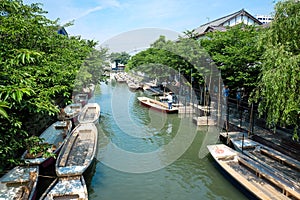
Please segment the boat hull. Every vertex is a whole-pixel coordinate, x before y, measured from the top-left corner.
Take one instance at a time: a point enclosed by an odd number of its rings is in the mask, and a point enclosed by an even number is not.
[[[37,191],[36,191],[38,179],[39,171],[39,167],[37,166],[17,166],[11,170],[6,174],[0,178],[0,199],[24,199],[35,200],[36,198]]]
[[[84,88],[83,89],[83,93],[86,93],[88,95],[88,99],[90,99],[94,94],[95,89],[95,85],[94,84],[90,84],[88,85]]]
[[[75,103],[79,103],[83,106],[85,106],[88,102],[88,94],[86,93],[80,93],[76,95],[75,96],[75,100],[74,98]]]
[[[93,162],[97,151],[97,144],[98,136],[97,127],[92,123],[86,123],[84,124],[80,124],[74,128],[74,129],[61,150],[57,159],[55,167],[56,167],[56,173],[58,177],[69,176],[73,176],[82,175]]]
[[[169,114],[174,114],[178,113],[178,108],[174,108],[174,106],[172,109],[168,109],[168,106],[165,104],[155,100],[151,99],[147,97],[138,97],[138,99],[142,105],[154,110],[155,110]]]
[[[68,177],[56,178],[46,190],[43,194],[40,199],[45,200],[52,200],[57,198],[68,199],[73,199],[88,200],[88,196],[87,187],[83,176],[71,176],[73,177]]]
[[[299,161],[279,152],[276,150],[259,143],[247,138],[245,139],[233,138],[231,141],[234,147],[240,152],[254,160],[261,163],[267,168],[271,170],[283,179],[288,183],[294,187],[295,191],[298,191],[299,198],[300,200],[300,185],[298,177],[300,177],[300,163]]]
[[[77,121],[77,116],[81,113],[82,109],[82,104],[80,103],[73,103],[68,105],[63,109],[63,113],[60,114],[59,119],[66,120],[72,120],[76,119]]]
[[[95,103],[89,103],[85,105],[81,113],[79,114],[78,119],[78,123],[92,123],[97,124],[99,122],[100,112],[100,108],[99,104]]]
[[[44,141],[42,142],[47,143],[53,145],[54,148],[52,153],[53,153],[57,156],[62,147],[64,143],[65,138],[69,135],[72,127],[72,124],[70,120],[66,120],[68,121],[58,121],[54,123],[45,130],[39,137],[43,139]],[[40,165],[40,164],[45,168],[49,166],[50,165],[54,164],[55,160],[53,157],[44,158],[42,155],[38,157],[27,157],[30,156],[30,155],[27,150],[23,153],[22,158],[26,164],[33,165]]]
[[[260,163],[234,150],[223,144],[216,145],[208,145],[207,147],[210,153],[220,168],[229,175],[233,179],[246,189],[247,193],[248,193],[254,196],[258,199],[267,199],[271,200],[276,199],[293,199],[300,199],[297,191],[285,180],[273,171],[267,168]]]

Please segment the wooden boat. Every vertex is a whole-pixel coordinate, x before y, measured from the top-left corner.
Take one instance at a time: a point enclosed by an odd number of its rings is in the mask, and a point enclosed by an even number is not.
[[[298,177],[300,177],[300,163],[298,160],[291,158],[291,157],[280,152],[267,146],[255,141],[248,138],[243,138],[245,139],[239,138],[234,138],[230,140],[236,150],[242,152],[247,155],[255,159],[260,160],[266,160],[266,158],[261,158],[262,155],[266,156],[274,160],[274,162],[278,162],[274,167],[278,166],[277,164],[284,164],[293,168],[294,168],[299,171]],[[271,163],[267,165],[271,165],[273,163]],[[297,182],[300,182],[300,178],[299,181]]]
[[[219,144],[215,145],[208,145],[207,147],[210,153],[216,162],[225,174],[231,176],[229,177],[242,186],[247,190],[249,194],[258,199],[270,200],[281,199],[279,200],[288,199],[300,199],[299,193],[294,189],[292,185],[281,177],[276,174],[271,170],[258,162],[242,154],[223,144]]]
[[[163,91],[160,90],[159,86],[154,86],[144,85],[143,88],[144,92],[150,95],[155,96],[161,96],[163,95]]]
[[[36,189],[38,178],[39,170],[39,166],[17,166],[0,178],[0,199],[6,200],[17,199],[21,200],[26,199],[32,200],[36,199]]]
[[[82,106],[86,105],[88,102],[88,94],[86,93],[79,93],[75,95],[74,100],[75,103],[79,103],[83,105]]]
[[[246,149],[250,149],[254,150],[257,146],[260,146],[260,144],[246,137],[233,137],[235,138],[230,138],[230,141],[233,146],[235,149],[236,150],[241,152],[245,149],[246,151]]]
[[[66,120],[75,118],[79,115],[82,110],[82,104],[80,103],[73,103],[68,105],[62,110],[64,111],[60,113],[59,118],[61,120]]]
[[[117,80],[117,82],[122,83],[126,83],[126,79],[119,77],[115,80]]]
[[[157,87],[156,81],[152,81],[154,82],[145,82],[143,85],[143,90],[147,90],[149,88],[157,88],[158,86]]]
[[[230,139],[232,138],[241,137],[245,136],[243,137],[248,137],[248,133],[246,132],[234,131],[232,132],[220,132],[220,141],[221,141],[227,144],[228,146],[230,143]]]
[[[141,86],[139,84],[132,82],[128,82],[128,86],[130,90],[135,91],[141,89]]]
[[[56,173],[58,177],[67,176],[82,175],[85,171],[92,163],[96,153],[97,148],[97,144],[98,134],[96,126],[92,123],[83,123],[85,124],[80,124],[74,128],[72,132],[66,141],[60,152],[56,162]]]
[[[300,162],[282,153],[264,145],[252,140],[248,138],[232,138],[231,142],[237,151],[239,151],[267,167],[272,170],[276,174],[292,184],[294,188],[300,191]]]
[[[174,113],[178,113],[178,108],[176,107],[171,108],[173,109],[168,109],[168,105],[165,103],[163,103],[159,101],[146,97],[138,97],[138,99],[143,105],[152,109],[168,113],[169,114]]]
[[[114,76],[117,82],[122,83],[126,83],[126,78],[124,77],[125,76],[120,73],[116,74],[114,75],[116,76]]]
[[[95,124],[99,121],[100,113],[100,108],[99,104],[95,103],[90,103],[86,104],[82,110],[82,111],[78,116],[78,122],[81,123],[95,123]]]
[[[183,104],[179,103],[176,103],[175,99],[177,98],[176,95],[172,94],[173,100],[172,106],[179,107],[183,107]],[[164,96],[158,96],[159,101],[163,103],[167,103],[168,101],[166,93]]]
[[[68,177],[64,177],[56,178],[46,190],[43,194],[40,199],[43,200],[67,199],[71,199],[88,200],[88,196],[87,187],[83,176],[70,176]]]
[[[86,93],[88,95],[88,99],[89,99],[94,95],[95,85],[91,83],[92,84],[88,84],[84,89],[83,87],[83,93]]]
[[[48,144],[52,145],[52,148],[48,150],[57,155],[64,143],[65,138],[69,135],[72,127],[72,124],[70,120],[66,120],[68,121],[58,121],[54,123],[45,130],[39,137],[43,139],[43,144]],[[35,155],[30,154],[27,149],[22,156],[22,158],[25,162],[27,164],[33,165],[37,165],[42,164],[44,168],[45,167],[49,166],[49,165],[54,163],[54,159],[53,157],[47,158],[43,157],[42,153]]]

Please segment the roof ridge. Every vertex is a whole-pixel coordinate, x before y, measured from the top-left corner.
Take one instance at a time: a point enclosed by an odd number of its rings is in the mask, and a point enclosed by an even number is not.
[[[212,23],[220,20],[226,18],[230,16],[233,16],[239,13],[244,12],[246,11],[243,9],[242,9],[236,12],[222,17],[214,20],[201,25],[202,26],[200,26],[197,28],[202,27],[208,25]]]

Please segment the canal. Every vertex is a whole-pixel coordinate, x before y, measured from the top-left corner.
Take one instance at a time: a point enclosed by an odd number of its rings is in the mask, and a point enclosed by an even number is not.
[[[142,199],[153,200],[168,199],[172,200],[193,199],[225,199],[232,200],[237,199],[242,200],[247,198],[221,174],[209,154],[206,148],[207,144],[215,143],[218,139],[218,130],[214,128],[208,127],[197,128],[192,122],[190,118],[176,114],[167,115],[144,107],[139,104],[137,97],[144,95],[142,92],[131,92],[126,85],[113,82],[106,83],[101,83],[92,100],[101,105],[101,116],[98,128],[99,134],[98,153],[94,171],[92,172],[91,179],[88,183],[89,199],[94,200],[113,200],[122,199],[138,200]]]

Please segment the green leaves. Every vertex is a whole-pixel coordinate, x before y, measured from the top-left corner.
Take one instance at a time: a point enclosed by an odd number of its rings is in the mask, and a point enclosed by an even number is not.
[[[21,148],[24,147],[24,140],[28,134],[35,133],[29,123],[34,123],[36,116],[42,117],[55,116],[58,111],[58,104],[63,104],[70,101],[73,88],[75,84],[77,73],[86,61],[88,67],[87,72],[92,74],[92,81],[99,81],[99,77],[102,71],[98,69],[106,64],[102,61],[106,58],[106,50],[100,50],[91,56],[90,55],[97,42],[90,40],[84,40],[79,37],[68,37],[57,33],[59,26],[58,21],[52,21],[46,18],[40,4],[24,5],[20,0],[2,0],[0,6],[0,10],[8,11],[8,15],[0,18],[0,108],[0,131],[4,136],[0,142],[0,152],[6,152],[0,158],[0,164],[5,165],[16,160]]]
[[[113,62],[118,62],[118,63],[126,65],[129,60],[131,56],[128,53],[124,52],[118,53],[120,52],[114,52],[112,53],[111,53],[109,57],[110,57],[110,61]]]
[[[300,23],[300,3],[290,0],[277,2],[275,9],[276,9],[274,20],[269,28],[261,38],[260,45],[266,49],[263,54],[262,72],[259,79],[258,90],[253,95],[255,100],[257,101],[261,99],[259,106],[260,115],[261,114],[267,113],[267,123],[283,123],[287,125],[291,125],[295,127],[294,138],[299,138],[297,132],[300,121],[300,75],[300,53],[299,49],[300,43],[299,29]]]
[[[8,115],[6,111],[5,112],[5,108],[8,108],[7,102],[0,101],[0,116],[4,117],[4,118],[8,119]]]
[[[208,65],[207,61],[203,62],[205,58],[203,49],[200,47],[199,42],[193,39],[185,38],[179,38],[177,42],[171,41],[167,41],[164,36],[160,36],[160,38],[153,43],[150,48],[135,55],[129,60],[128,65],[129,69],[139,70],[146,73],[151,78],[158,78],[159,81],[164,81],[168,79],[172,73],[176,72],[177,75],[180,70],[181,75],[182,75],[188,80],[190,80],[192,75],[195,83],[203,81],[203,74],[207,72],[204,70]],[[195,73],[190,73],[193,71]]]
[[[18,65],[20,64],[24,64],[22,65],[27,64],[34,63],[37,59],[41,57],[41,53],[35,51],[31,51],[27,49],[21,49],[19,50],[15,50],[16,52],[14,57],[16,58],[14,62],[12,64]]]
[[[260,71],[261,56],[262,54],[263,48],[257,50],[257,43],[262,30],[257,27],[253,26],[249,26],[242,24],[230,28],[224,32],[220,32],[218,31],[207,34],[207,38],[201,40],[201,44],[208,52],[212,59],[216,64],[221,71],[222,77],[226,85],[228,85],[232,89],[243,87],[248,91],[250,91],[256,87],[257,78]]]
[[[0,90],[0,98],[2,97],[4,101],[7,101],[11,102],[13,101],[19,104],[22,102],[24,94],[25,95],[29,96],[35,92],[30,88],[22,88],[16,87],[10,86],[12,87],[1,87]]]

